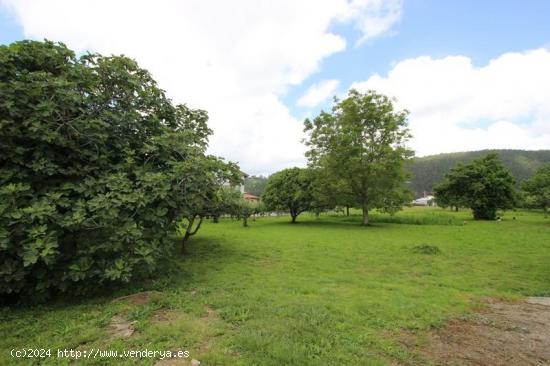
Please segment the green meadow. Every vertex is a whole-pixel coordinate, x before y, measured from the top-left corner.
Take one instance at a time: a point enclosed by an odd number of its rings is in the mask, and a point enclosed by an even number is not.
[[[175,253],[154,277],[93,298],[65,300],[50,305],[0,309],[0,365],[27,364],[64,365],[75,364],[72,358],[57,358],[57,349],[92,350],[188,350],[190,359],[200,360],[201,365],[352,365],[426,364],[419,350],[427,332],[450,319],[467,315],[482,304],[486,298],[520,299],[525,296],[550,296],[550,221],[537,212],[507,211],[501,221],[485,222],[471,220],[470,211],[453,212],[436,208],[406,208],[394,216],[373,213],[372,225],[362,228],[359,215],[301,215],[295,225],[289,224],[289,217],[262,217],[250,222],[247,229],[238,221],[223,219],[218,223],[206,222],[199,233],[188,242],[185,254]],[[133,364],[154,365],[158,358],[113,358],[79,359],[76,364]],[[52,350],[52,358],[13,359],[9,354],[13,348],[43,348]],[[135,331],[130,337],[118,337],[110,332],[110,323],[115,315],[132,323]],[[146,300],[138,303],[117,298],[149,290]],[[405,347],[401,341],[404,333],[415,339],[416,346]]]

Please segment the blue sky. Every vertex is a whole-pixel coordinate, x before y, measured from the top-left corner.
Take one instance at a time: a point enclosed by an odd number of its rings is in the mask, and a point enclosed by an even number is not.
[[[423,0],[412,0],[403,2],[403,17],[393,28],[390,33],[374,39],[359,47],[351,47],[345,52],[336,54],[323,61],[321,72],[313,75],[303,84],[290,90],[283,100],[295,109],[295,101],[311,84],[326,79],[339,78],[344,86],[350,85],[359,78],[365,78],[374,73],[385,74],[391,69],[391,65],[400,60],[426,55],[434,57],[443,57],[449,55],[465,55],[471,58],[475,65],[480,66],[506,52],[522,51],[550,45],[550,1],[485,0],[481,1]],[[333,27],[336,33],[343,34],[351,44],[358,38],[358,31],[351,25]],[[296,113],[306,113],[305,108],[296,108]],[[325,103],[325,108],[331,104]]]
[[[331,107],[331,95],[343,95],[352,86],[361,90],[374,89],[397,98],[399,107],[411,111],[409,122],[414,136],[409,145],[420,155],[487,148],[550,149],[550,1],[499,1],[371,0],[281,1],[265,4],[250,0],[237,0],[225,3],[205,1],[187,2],[110,1],[32,0],[27,2],[0,0],[0,43],[5,44],[24,38],[59,40],[79,52],[91,50],[106,54],[124,54],[134,58],[153,75],[174,100],[208,110],[215,133],[211,140],[211,152],[239,162],[247,172],[266,174],[287,166],[303,165],[302,120]]]
[[[22,28],[17,22],[11,14],[4,8],[0,8],[0,44],[8,44],[15,41],[20,40],[25,38],[23,32]]]

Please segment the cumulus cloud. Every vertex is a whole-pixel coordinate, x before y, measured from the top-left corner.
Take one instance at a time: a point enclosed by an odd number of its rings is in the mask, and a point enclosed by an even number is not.
[[[520,53],[508,53],[501,55],[482,67],[475,67],[467,56],[450,56],[443,58],[419,57],[398,62],[386,76],[374,75],[365,81],[354,83],[352,87],[362,91],[373,89],[397,98],[399,107],[408,109],[411,113],[410,125],[414,138],[411,143],[418,155],[489,148],[541,149],[550,147],[550,63],[550,50],[543,48]]]
[[[319,82],[311,86],[298,100],[296,104],[299,106],[312,108],[317,106],[328,98],[334,95],[339,85],[339,81],[335,79],[330,79]]]
[[[65,42],[68,46],[79,51],[91,50],[105,54],[125,54],[137,60],[141,66],[149,69],[160,84],[176,102],[184,102],[193,107],[208,110],[214,134],[211,140],[211,152],[240,163],[244,170],[251,173],[267,173],[288,165],[303,164],[302,125],[290,113],[280,98],[291,86],[299,84],[318,70],[323,59],[346,48],[346,40],[328,29],[336,22],[348,22],[362,29],[364,37],[373,37],[388,29],[392,22],[385,7],[380,5],[378,0],[348,1],[344,0],[304,1],[283,0],[270,2],[249,0],[221,1],[190,0],[186,1],[166,0],[156,1],[122,0],[118,1],[98,0],[94,1],[54,0],[0,0],[11,11],[22,26],[25,36],[39,39],[46,38]],[[383,27],[373,25],[378,21],[378,16],[382,19]],[[369,29],[370,22],[377,30]]]
[[[357,42],[358,45],[369,39],[379,36],[390,30],[393,25],[401,19],[403,6],[401,0],[354,0],[348,10],[343,16],[344,19],[354,19],[356,28],[362,33],[362,37]]]

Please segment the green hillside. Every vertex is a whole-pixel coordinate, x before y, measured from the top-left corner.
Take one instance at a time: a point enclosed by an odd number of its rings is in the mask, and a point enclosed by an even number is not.
[[[459,163],[466,163],[490,153],[497,153],[500,157],[505,165],[512,173],[518,182],[530,177],[536,169],[545,164],[550,164],[550,150],[539,150],[535,151],[517,150],[483,150],[479,151],[463,152],[441,154],[415,158],[408,168],[412,175],[410,184],[411,188],[417,195],[421,195],[424,191],[428,192],[432,192],[433,186],[441,180],[446,172]]]

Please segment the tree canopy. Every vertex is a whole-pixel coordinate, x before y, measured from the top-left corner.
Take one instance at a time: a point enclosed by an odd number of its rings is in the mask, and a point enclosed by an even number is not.
[[[499,158],[496,154],[487,154],[489,155],[476,160],[469,164],[459,164],[448,172],[445,176],[445,180],[435,187],[435,194],[437,202],[444,205],[463,206],[471,208],[475,219],[479,219],[494,220],[497,216],[497,210],[502,209],[509,209],[514,207],[515,201],[514,179],[511,174],[502,164]]]
[[[205,153],[210,132],[205,111],[172,104],[146,70],[140,68],[135,61],[125,57],[88,54],[78,57],[62,43],[22,41],[0,47],[0,262],[0,295],[21,294],[37,297],[74,288],[81,289],[112,281],[128,281],[135,275],[149,273],[155,269],[159,258],[174,247],[171,234],[183,217],[193,217],[205,213],[222,182],[237,179],[237,167]]]
[[[314,177],[312,173],[309,169],[299,168],[294,167],[280,171],[270,176],[268,181],[262,198],[263,202],[268,210],[288,210],[291,216],[291,222],[295,223],[298,215],[313,208],[314,198],[313,193]]]
[[[352,89],[344,100],[335,99],[335,103],[331,113],[321,112],[313,121],[305,120],[305,131],[309,133],[306,143],[309,148],[307,155],[310,166],[324,170],[334,181],[332,187],[339,187],[347,205],[352,203],[363,210],[363,224],[368,224],[369,220],[368,216],[369,210],[376,208],[392,212],[399,209],[409,197],[404,187],[406,176],[404,164],[413,154],[405,145],[410,136],[406,121],[408,111],[396,111],[390,98],[372,91],[361,93]]]
[[[530,180],[523,181],[522,187],[527,196],[526,199],[529,206],[531,206],[543,209],[545,217],[548,217],[548,209],[550,205],[550,164],[538,169]]]

